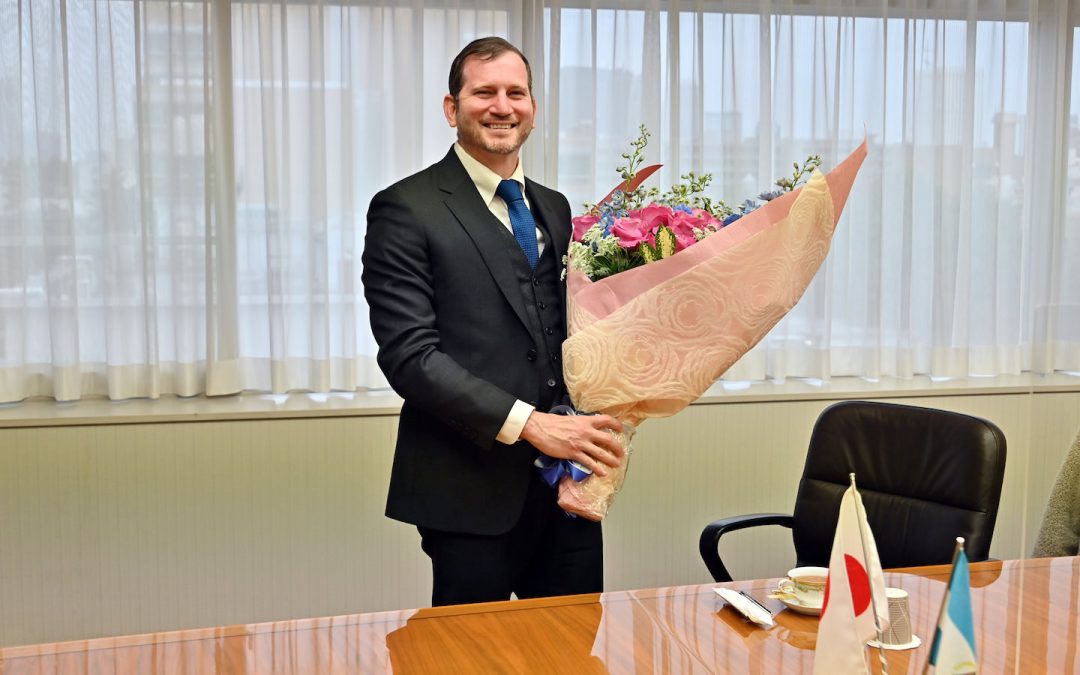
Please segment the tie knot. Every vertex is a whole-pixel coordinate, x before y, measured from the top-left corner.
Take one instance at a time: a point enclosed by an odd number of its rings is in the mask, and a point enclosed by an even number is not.
[[[507,179],[500,182],[496,190],[496,194],[508,203],[515,201],[523,200],[523,198],[519,183],[515,180]]]

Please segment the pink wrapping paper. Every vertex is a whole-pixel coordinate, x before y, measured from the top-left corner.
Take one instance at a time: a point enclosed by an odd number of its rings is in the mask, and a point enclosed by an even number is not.
[[[672,416],[697,398],[758,342],[798,302],[828,253],[833,232],[868,148],[865,140],[852,154],[826,175],[816,171],[805,185],[768,203],[714,234],[668,258],[593,282],[570,266],[567,276],[569,337],[563,344],[564,378],[576,410],[607,413],[636,427],[646,418]],[[568,511],[597,521],[602,518],[625,477],[625,464],[602,479],[592,476],[578,484],[566,477],[560,485],[559,504]]]

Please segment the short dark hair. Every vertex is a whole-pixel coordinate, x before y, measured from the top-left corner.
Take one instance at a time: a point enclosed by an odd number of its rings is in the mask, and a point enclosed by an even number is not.
[[[464,47],[452,62],[448,80],[450,94],[456,102],[464,83],[464,67],[468,58],[475,56],[485,61],[496,58],[507,52],[516,53],[522,60],[526,68],[530,97],[532,93],[532,76],[531,67],[528,60],[520,50],[505,39],[494,36],[475,39]]]

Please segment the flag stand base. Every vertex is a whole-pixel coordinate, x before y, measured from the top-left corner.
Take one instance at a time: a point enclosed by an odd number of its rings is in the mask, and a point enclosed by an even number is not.
[[[869,646],[876,648],[881,648],[887,650],[905,650],[917,648],[922,645],[922,640],[917,636],[913,635],[911,641],[901,644],[880,643],[876,640],[871,640],[866,643]]]

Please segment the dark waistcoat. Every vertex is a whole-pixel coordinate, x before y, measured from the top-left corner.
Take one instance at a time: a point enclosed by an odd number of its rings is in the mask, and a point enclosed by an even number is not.
[[[551,246],[546,246],[535,270],[530,270],[526,259],[517,241],[508,232],[506,237],[509,257],[513,262],[516,280],[525,303],[533,344],[520,346],[526,358],[536,368],[538,387],[535,396],[527,402],[544,413],[563,400],[565,390],[562,373],[561,352],[562,343],[566,336],[563,307],[565,294],[561,276],[561,261],[556,261]]]

